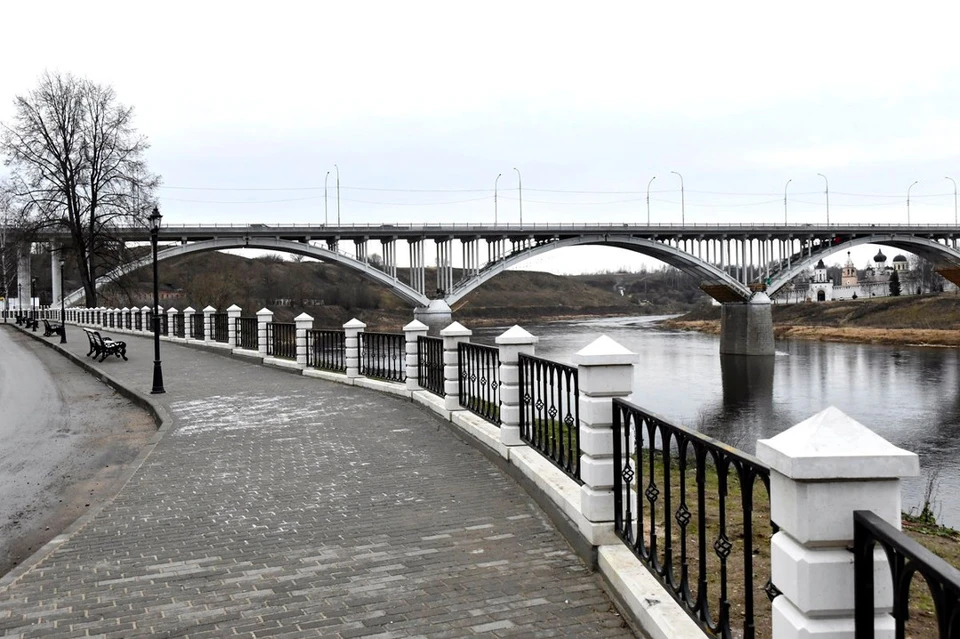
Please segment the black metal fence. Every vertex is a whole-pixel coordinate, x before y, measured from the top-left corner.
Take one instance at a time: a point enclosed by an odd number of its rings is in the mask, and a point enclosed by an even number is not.
[[[360,374],[372,378],[376,378],[391,381],[405,381],[405,334],[362,332],[360,336]]]
[[[143,324],[143,314],[137,310],[134,315],[134,329],[138,331],[142,331],[144,329]]]
[[[500,425],[500,401],[499,348],[490,346],[462,342],[458,344],[459,388],[460,405],[494,425]]]
[[[749,639],[758,636],[756,605],[767,605],[776,592],[769,580],[769,541],[776,529],[769,517],[769,469],[756,458],[685,427],[671,424],[622,399],[613,399],[613,413],[615,528],[617,534],[706,632],[716,637],[740,636]],[[728,570],[742,571],[742,590],[728,581]],[[760,636],[770,636],[769,628],[761,628]],[[762,576],[754,568],[763,564]]]
[[[579,393],[577,368],[521,353],[519,357],[519,385],[521,397],[520,412],[520,438],[543,455],[576,481],[580,482],[579,455]]]
[[[229,340],[229,319],[227,313],[215,313],[211,315],[212,329],[212,337],[215,342],[222,343],[227,343]]]
[[[939,639],[952,639],[960,637],[960,571],[870,511],[854,511],[854,555],[855,639],[873,639],[875,635],[874,576],[874,549],[877,544],[883,549],[891,569],[893,585],[893,612],[896,639],[904,639],[909,636],[920,636],[913,633],[907,634],[911,585],[918,572],[926,586],[932,599]]]
[[[430,337],[420,335],[417,340],[418,356],[418,383],[424,389],[441,397],[445,397],[444,385],[443,342],[442,338]]]
[[[190,335],[192,339],[198,340],[202,340],[205,338],[204,315],[201,311],[200,313],[192,313],[190,316]]]
[[[125,311],[127,312],[122,312],[122,316],[124,320],[124,327],[128,330],[132,329],[132,311]]]
[[[255,317],[241,317],[236,319],[236,326],[237,340],[239,348],[251,350],[258,350],[258,319]]]
[[[185,319],[183,313],[178,313],[173,316],[174,320],[174,337],[185,338]]]
[[[345,371],[345,332],[341,330],[332,330],[310,329],[307,332],[307,367],[340,372]]]
[[[279,323],[271,322],[266,324],[267,355],[284,359],[296,360],[296,325],[293,323]]]

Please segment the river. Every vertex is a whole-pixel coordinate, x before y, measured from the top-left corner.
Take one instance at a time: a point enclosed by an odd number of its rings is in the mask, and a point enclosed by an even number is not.
[[[718,336],[665,329],[656,324],[664,317],[635,317],[558,322],[523,327],[538,337],[537,355],[569,364],[571,356],[603,333],[639,355],[631,401],[669,420],[690,427],[753,454],[757,438],[768,438],[832,405],[836,407],[896,445],[919,454],[922,477],[903,481],[903,510],[920,509],[929,477],[935,479],[934,510],[940,522],[960,529],[960,353],[959,349],[778,340],[775,357],[720,357]],[[477,331],[477,341],[490,342],[502,329]]]

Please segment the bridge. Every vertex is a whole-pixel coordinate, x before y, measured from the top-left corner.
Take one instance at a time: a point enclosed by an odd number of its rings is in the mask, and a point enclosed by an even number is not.
[[[517,225],[463,224],[383,224],[331,226],[311,224],[163,225],[158,240],[166,246],[157,254],[160,260],[201,251],[248,248],[294,253],[342,265],[386,287],[413,307],[415,316],[432,325],[444,326],[451,320],[452,309],[472,291],[500,273],[534,257],[561,248],[577,246],[611,246],[650,256],[693,276],[703,291],[722,304],[721,352],[735,354],[771,354],[773,349],[769,301],[796,276],[828,255],[862,244],[879,244],[912,253],[937,265],[937,271],[950,281],[960,285],[960,228],[956,225],[843,224],[731,224],[641,225],[598,223],[573,224],[541,223]],[[148,228],[127,227],[116,229],[113,235],[126,243],[141,243],[150,241]],[[428,290],[426,277],[428,263],[426,247],[431,240],[435,245],[436,287]],[[97,280],[99,285],[148,264],[149,256],[121,267]],[[38,240],[57,245],[69,243],[69,234],[52,228],[40,234]],[[371,262],[371,241],[380,243],[381,261]],[[82,290],[66,295],[67,305],[82,299]],[[408,255],[404,270],[399,269],[399,255]],[[61,294],[55,284],[54,300]]]

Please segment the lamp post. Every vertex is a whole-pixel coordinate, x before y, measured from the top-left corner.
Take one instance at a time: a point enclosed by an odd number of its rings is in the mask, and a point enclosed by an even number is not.
[[[792,178],[786,182],[784,190],[784,214],[785,226],[788,222],[787,221],[787,189],[789,185],[792,181]]]
[[[955,180],[952,177],[946,176],[944,178],[950,180],[953,184],[954,198],[955,220],[955,226],[958,225],[957,206],[957,185]]]
[[[325,222],[325,226],[328,225],[328,219],[327,196],[327,183],[330,173],[328,170],[325,177],[324,194],[324,202]]]
[[[825,180],[825,187],[826,209],[826,222],[828,226],[829,224],[829,185],[826,176],[821,173],[816,173]]]
[[[498,181],[503,174],[498,174],[495,180],[495,192],[494,196],[495,210],[495,220],[494,225],[496,226],[498,223]]]
[[[910,226],[910,191],[918,182],[918,180],[912,183],[908,188],[907,193],[906,205],[907,209],[907,225]]]
[[[684,187],[682,175],[678,172],[672,170],[671,173],[676,174],[680,178],[681,184],[681,216],[682,225],[685,225],[685,210],[684,191]]]
[[[519,211],[520,225],[522,228],[522,178],[519,169],[513,166],[513,170],[517,171],[518,177],[518,184],[519,206]]]
[[[160,326],[158,290],[157,244],[161,218],[158,208],[154,206],[149,218],[153,263],[153,310],[152,314],[153,324],[155,360],[154,361],[152,394],[158,394],[165,393],[163,382],[160,355]]]
[[[61,328],[60,343],[63,344],[67,343],[65,329],[66,324],[65,319],[65,299],[63,283],[63,275],[64,259],[61,251],[59,258],[59,268],[60,266],[59,275],[60,281],[61,305],[60,324]]]
[[[37,278],[31,278],[31,287],[30,292],[31,298],[32,320],[33,332],[37,332],[37,326],[38,322],[37,318],[36,301],[36,284]]]
[[[339,229],[341,223],[340,208],[340,189],[339,170],[337,165],[335,163],[336,177],[337,203],[337,225]]]
[[[647,226],[650,226],[650,188],[652,183],[656,178],[655,174],[648,182],[646,194],[647,221]]]

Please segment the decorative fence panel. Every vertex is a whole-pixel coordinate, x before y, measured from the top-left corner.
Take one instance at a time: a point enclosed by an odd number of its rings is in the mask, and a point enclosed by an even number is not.
[[[205,336],[204,323],[204,314],[202,313],[192,313],[190,316],[190,335],[192,339],[199,340],[203,340]]]
[[[360,336],[360,374],[367,377],[400,382],[405,381],[405,334],[362,332]]]
[[[229,340],[229,333],[228,329],[229,325],[229,318],[227,313],[215,313],[211,315],[213,338],[214,341],[220,343],[227,343]]]
[[[293,323],[281,323],[271,322],[266,325],[267,332],[266,336],[267,342],[267,355],[284,359],[296,360],[296,325]]]
[[[444,385],[443,338],[430,337],[421,335],[417,337],[418,359],[418,377],[419,385],[426,390],[441,397],[445,396]]]
[[[777,593],[770,581],[770,540],[776,528],[769,519],[769,469],[756,458],[687,428],[669,423],[620,398],[613,400],[615,532],[705,631],[715,637],[770,637],[770,602]],[[727,583],[730,571],[742,574],[741,578]]]
[[[143,331],[143,316],[141,312],[137,311],[134,315],[134,330],[139,331]]]
[[[575,480],[580,482],[579,461],[579,401],[578,373],[577,368],[521,353],[519,357],[519,385],[521,397],[520,414],[520,435],[523,440]]]
[[[241,317],[236,319],[236,329],[238,345],[240,349],[254,350],[258,350],[258,333],[259,329],[257,317]]]
[[[460,405],[494,425],[500,425],[500,401],[499,348],[466,342],[460,342],[458,346],[459,378],[459,387]]]
[[[180,313],[174,315],[174,337],[183,338],[185,337],[185,319],[184,314]]]
[[[124,327],[128,330],[132,329],[132,312],[128,311],[122,314],[124,321]]]
[[[339,372],[346,371],[345,358],[345,332],[341,330],[332,330],[310,329],[307,333],[307,367]]]

